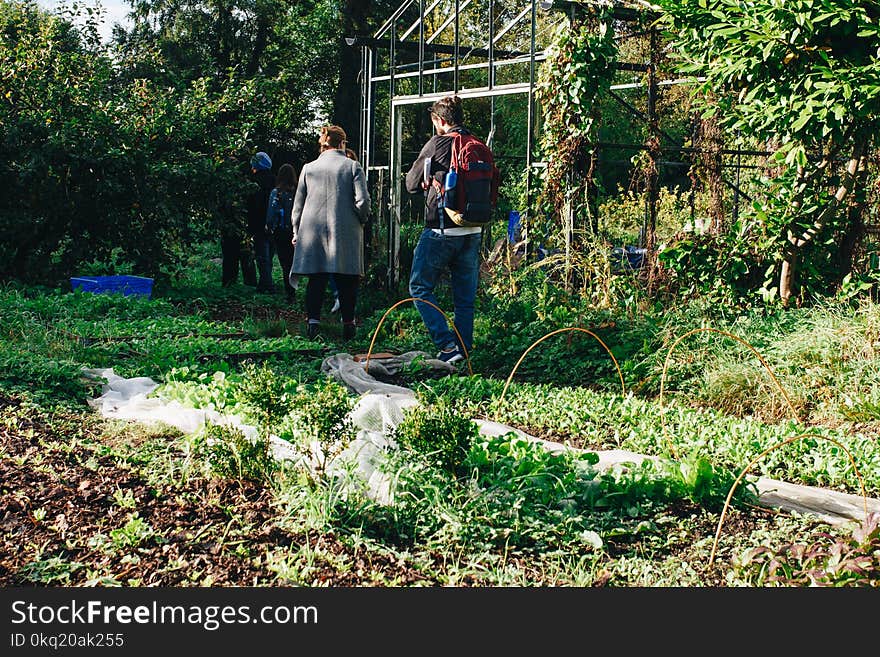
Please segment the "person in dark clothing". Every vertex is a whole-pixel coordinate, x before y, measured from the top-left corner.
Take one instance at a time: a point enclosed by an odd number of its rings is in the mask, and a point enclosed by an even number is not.
[[[449,220],[443,221],[446,213],[438,211],[439,193],[450,164],[454,133],[471,134],[462,124],[464,116],[460,97],[448,96],[433,103],[429,109],[436,134],[429,139],[406,175],[406,188],[411,193],[426,193],[425,226],[414,251],[409,287],[410,295],[417,299],[423,299],[429,303],[414,302],[432,339],[439,351],[436,358],[447,363],[459,362],[472,349],[475,299],[478,283],[481,227],[459,227]],[[439,306],[434,291],[444,273],[450,273],[454,310],[454,325],[458,335],[451,330],[443,314],[432,306]]]
[[[288,163],[281,166],[278,171],[275,188],[271,190],[266,220],[266,230],[271,234],[271,245],[277,254],[281,266],[285,290],[288,303],[292,303],[295,299],[295,289],[290,282],[290,272],[294,254],[294,248],[292,244],[292,232],[291,217],[297,183],[297,176],[293,165]],[[279,210],[282,223],[279,227],[273,229],[274,218],[272,214]],[[273,259],[270,249],[269,258],[270,281]]]
[[[251,237],[244,228],[244,226],[238,224],[237,213],[233,213],[232,217],[225,217],[221,219],[224,223],[221,229],[222,277],[222,286],[227,287],[232,285],[237,281],[240,268],[244,284],[253,287],[257,287],[257,275]]]
[[[257,291],[269,293],[274,292],[274,284],[272,278],[272,269],[274,250],[274,245],[272,237],[266,230],[266,216],[270,195],[275,186],[275,178],[271,170],[272,164],[271,158],[264,152],[260,151],[251,159],[251,172],[252,180],[257,183],[258,188],[252,192],[248,199],[248,229],[253,238],[257,264],[258,276]]]
[[[246,207],[240,198],[234,198],[227,195],[221,200],[219,210],[220,240],[222,259],[222,286],[227,287],[237,282],[239,269],[241,270],[244,285],[257,286],[257,277],[252,240],[248,227]],[[233,158],[229,158],[228,165],[237,167]]]

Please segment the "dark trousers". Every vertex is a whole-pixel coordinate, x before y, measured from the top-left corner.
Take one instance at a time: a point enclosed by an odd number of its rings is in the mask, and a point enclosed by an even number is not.
[[[258,279],[257,290],[260,292],[274,292],[274,285],[272,277],[272,271],[275,249],[273,236],[265,231],[262,231],[254,235],[254,242]]]
[[[254,286],[258,283],[253,252],[245,238],[241,234],[233,232],[222,232],[221,237],[222,269],[222,285],[227,286],[237,282],[239,267],[242,272],[244,284]]]
[[[295,294],[295,288],[292,287],[289,281],[289,276],[294,256],[294,248],[291,242],[292,233],[276,232],[273,236],[275,252],[277,253],[282,272],[284,286],[288,299],[292,299]]]
[[[350,275],[335,273],[333,275],[339,295],[340,311],[343,323],[353,323],[355,319],[355,309],[357,292],[360,278],[358,275]],[[309,279],[306,290],[306,310],[308,319],[312,321],[320,320],[324,296],[330,274],[326,273],[308,274]]]
[[[291,242],[291,233],[278,232],[271,234],[266,233],[256,237],[257,263],[259,278],[258,291],[273,292],[275,288],[272,273],[275,255],[277,255],[280,263],[284,285],[288,298],[292,298],[296,290],[290,285],[289,274],[294,255],[294,248]]]

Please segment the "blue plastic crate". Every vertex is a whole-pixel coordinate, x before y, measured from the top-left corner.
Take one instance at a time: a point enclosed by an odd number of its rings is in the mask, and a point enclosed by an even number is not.
[[[103,276],[74,277],[70,278],[72,289],[99,294],[116,294],[120,293],[126,296],[144,296],[151,298],[153,283],[153,278],[125,275],[109,275]]]

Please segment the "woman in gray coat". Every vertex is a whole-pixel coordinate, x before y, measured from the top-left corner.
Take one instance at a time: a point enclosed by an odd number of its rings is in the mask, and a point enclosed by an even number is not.
[[[306,309],[308,320],[308,336],[311,340],[317,336],[325,291],[329,276],[333,274],[339,292],[340,312],[343,323],[343,339],[351,339],[355,334],[355,305],[359,279],[364,273],[363,244],[363,224],[369,216],[370,202],[364,171],[360,164],[346,156],[345,151],[347,137],[343,129],[337,126],[327,126],[322,129],[319,141],[321,152],[317,159],[303,166],[299,179],[292,212],[294,256],[291,272],[309,277],[306,293]]]

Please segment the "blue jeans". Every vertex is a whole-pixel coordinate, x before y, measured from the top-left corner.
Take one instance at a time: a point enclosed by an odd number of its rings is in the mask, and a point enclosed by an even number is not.
[[[473,341],[474,306],[478,282],[481,233],[458,236],[439,235],[430,229],[425,229],[421,235],[414,252],[409,288],[411,297],[425,300],[439,307],[434,291],[444,272],[450,272],[454,309],[454,325],[461,336],[464,348],[470,352]],[[460,343],[458,338],[450,328],[443,314],[429,304],[414,302],[435,345],[441,350]]]
[[[257,290],[260,292],[274,292],[274,286],[272,273],[275,251],[273,236],[261,230],[258,234],[254,235],[255,257],[257,266],[258,278]]]

